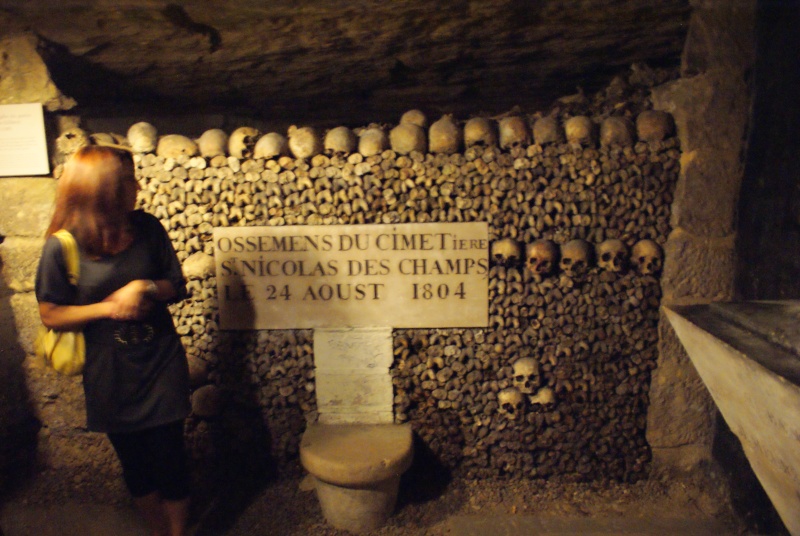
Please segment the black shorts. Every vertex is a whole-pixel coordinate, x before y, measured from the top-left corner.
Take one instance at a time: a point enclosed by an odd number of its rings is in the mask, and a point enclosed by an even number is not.
[[[130,433],[109,433],[108,436],[117,454],[123,469],[123,475],[126,485],[132,496],[136,498],[159,492],[163,499],[175,501],[189,497],[189,478],[187,458],[184,446],[184,421],[179,421],[160,426]]]

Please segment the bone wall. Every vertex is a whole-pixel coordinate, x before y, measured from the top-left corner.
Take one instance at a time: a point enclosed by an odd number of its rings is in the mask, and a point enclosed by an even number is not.
[[[543,238],[560,245],[579,238],[595,246],[608,239],[620,239],[629,251],[642,238],[665,244],[680,153],[676,137],[649,142],[633,139],[630,145],[566,142],[530,143],[504,148],[476,145],[451,154],[413,151],[406,155],[387,149],[365,158],[361,153],[318,155],[308,158],[165,157],[150,153],[137,153],[141,206],[162,219],[181,259],[189,263],[214,251],[210,233],[214,225],[272,225],[463,221],[488,221],[491,240],[511,239],[520,245],[517,255],[494,257],[490,275],[490,325],[485,329],[394,330],[395,419],[411,423],[420,438],[445,466],[479,478],[507,474],[532,477],[564,475],[577,479],[635,480],[645,475],[650,454],[645,435],[650,373],[656,364],[660,291],[657,274],[642,275],[630,264],[617,273],[592,264],[585,273],[571,277],[561,269],[536,275],[525,264],[524,246]],[[268,432],[272,456],[283,466],[295,456],[306,421],[316,418],[311,330],[228,332],[218,331],[214,276],[190,277],[191,298],[172,309],[194,368],[196,413],[214,415],[239,407],[257,413]],[[196,418],[192,443],[201,456],[208,443],[203,437],[208,425]],[[532,364],[530,377],[519,382],[514,368],[520,358]],[[250,434],[245,425],[227,430],[234,438]],[[536,118],[525,116],[528,129]]]

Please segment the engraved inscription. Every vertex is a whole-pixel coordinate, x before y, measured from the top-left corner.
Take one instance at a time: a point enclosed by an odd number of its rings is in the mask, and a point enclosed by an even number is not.
[[[488,325],[488,225],[484,223],[428,223],[423,224],[335,226],[239,227],[214,228],[214,236],[221,328],[226,329],[272,329],[387,326],[396,327],[480,327]]]

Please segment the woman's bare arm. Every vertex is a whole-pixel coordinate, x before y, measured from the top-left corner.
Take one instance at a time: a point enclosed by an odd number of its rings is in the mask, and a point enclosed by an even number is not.
[[[137,320],[143,318],[149,311],[154,301],[167,301],[175,295],[174,287],[169,280],[134,280],[113,293],[101,302],[93,304],[76,306],[72,305],[66,306],[45,302],[39,303],[39,310],[43,324],[50,329],[65,330],[80,330],[86,323],[96,320],[107,318],[118,320]]]
[[[42,322],[47,328],[59,330],[79,330],[88,322],[105,318],[110,318],[113,313],[114,308],[114,304],[109,302],[104,302],[88,305],[59,305],[47,302],[39,302],[39,311]]]

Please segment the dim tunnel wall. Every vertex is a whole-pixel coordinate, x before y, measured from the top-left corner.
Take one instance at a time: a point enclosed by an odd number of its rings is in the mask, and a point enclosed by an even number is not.
[[[700,302],[731,297],[734,232],[732,200],[738,195],[739,165],[748,111],[747,59],[721,61],[717,55],[702,54],[706,43],[690,37],[684,57],[683,78],[651,89],[653,106],[672,113],[678,136],[656,146],[637,144],[626,150],[603,149],[596,145],[577,151],[565,144],[519,148],[516,152],[489,150],[460,153],[449,157],[422,154],[369,162],[329,159],[324,167],[354,170],[366,197],[378,166],[384,176],[376,181],[399,185],[390,189],[401,199],[400,172],[431,170],[432,182],[456,183],[454,169],[491,177],[544,173],[521,182],[541,191],[552,191],[563,210],[590,216],[588,225],[555,219],[547,229],[532,231],[516,196],[496,196],[502,209],[489,217],[492,239],[513,235],[523,243],[539,235],[563,243],[569,237],[582,235],[593,244],[618,234],[629,247],[642,236],[656,239],[666,250],[661,282],[631,271],[616,276],[595,268],[584,281],[570,285],[559,273],[539,283],[530,281],[521,266],[494,270],[491,296],[497,330],[396,330],[394,375],[397,419],[413,422],[421,439],[448,466],[475,476],[565,474],[577,479],[597,478],[597,470],[609,470],[612,479],[636,479],[645,476],[651,456],[660,464],[689,468],[709,458],[714,412],[673,334],[658,313],[658,303]],[[211,404],[223,393],[222,419],[192,418],[187,429],[195,459],[208,459],[228,454],[244,464],[249,459],[273,456],[279,464],[290,466],[307,417],[314,417],[311,331],[254,332],[240,338],[214,331],[214,296],[212,280],[191,280],[192,299],[174,311],[179,328],[184,332],[197,377],[195,403]],[[106,442],[82,430],[82,399],[78,382],[61,378],[31,362],[24,363],[30,397],[44,429],[40,430],[38,456],[45,476],[71,480],[69,487],[118,493],[118,469]],[[492,413],[497,395],[511,380],[513,361],[527,353],[539,359],[542,380],[556,391],[556,406],[526,406],[526,415],[513,421]],[[155,155],[142,155],[140,177],[147,190],[173,174],[198,174],[198,164],[165,166]],[[14,291],[20,345],[28,351],[36,320],[30,286]],[[542,319],[585,318],[590,307],[620,322],[607,322],[600,328],[589,320],[578,332],[569,356],[560,327]],[[600,168],[615,160],[629,178],[607,184],[602,179],[587,187],[580,166],[596,160]],[[23,211],[45,210],[48,203],[39,199],[24,202],[32,179],[4,179],[5,193]],[[459,206],[408,211],[432,218],[480,218]],[[20,238],[33,253],[41,242],[41,227],[30,226],[23,233],[4,225],[3,236]],[[608,195],[592,202],[578,199],[580,193],[550,187],[566,172],[568,183],[581,184],[583,190]],[[233,184],[236,173],[260,175],[278,163],[239,163],[239,170],[219,180]],[[711,9],[695,8],[692,20],[695,36],[713,26]],[[726,36],[736,42],[747,41],[746,5]],[[383,192],[377,198],[376,218],[364,222],[403,217],[391,209]],[[564,116],[584,112],[598,120],[611,112],[585,105],[582,111],[565,105],[556,111]],[[660,184],[667,195],[658,206],[635,193]],[[207,242],[172,231],[176,246],[188,258],[187,245]],[[725,148],[713,141],[712,125],[731,125]],[[643,173],[637,158],[650,161],[667,179]],[[628,214],[617,215],[638,202],[647,215],[642,222]],[[709,210],[695,201],[720,191],[719,203]],[[7,238],[3,246],[4,270],[15,268]],[[651,104],[637,101],[625,111],[632,117]],[[238,219],[234,209],[234,223],[268,223],[268,218]],[[454,188],[448,194],[454,206],[459,198],[470,198]],[[614,433],[632,440],[628,446],[617,445]],[[497,179],[496,190],[508,193],[508,185]],[[272,184],[269,180],[244,180],[242,184]],[[547,312],[544,318],[529,315],[531,308]],[[579,203],[590,203],[591,213],[582,214]],[[147,208],[155,212],[160,204],[147,199]],[[158,179],[146,175],[162,166]],[[220,422],[224,422],[224,441],[219,441]],[[524,297],[524,303],[511,303],[514,295]],[[482,161],[492,173],[477,170]],[[217,168],[209,161],[202,170]]]

